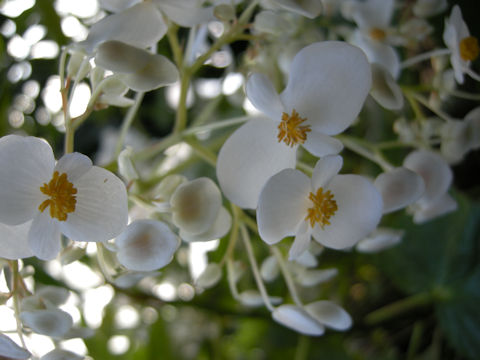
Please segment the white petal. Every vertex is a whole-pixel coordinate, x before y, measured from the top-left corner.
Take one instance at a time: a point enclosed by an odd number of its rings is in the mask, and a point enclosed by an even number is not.
[[[396,50],[390,45],[380,42],[371,39],[359,31],[355,31],[352,36],[351,41],[353,44],[361,48],[365,53],[370,63],[375,63],[380,65],[389,72],[394,79],[397,79],[400,73],[400,59]]]
[[[330,328],[341,331],[346,330],[350,328],[352,324],[352,320],[350,316],[344,309],[332,302],[328,301],[317,301],[304,306],[307,313],[319,322]]]
[[[68,299],[70,295],[68,290],[66,288],[54,286],[46,286],[36,290],[36,295],[40,297],[44,300],[46,300],[51,304],[55,306],[59,306],[65,304]]]
[[[80,360],[84,359],[84,357],[69,351],[60,349],[54,349],[48,353],[43,356],[42,356],[40,360]]]
[[[307,268],[312,268],[317,266],[318,265],[318,261],[316,257],[309,251],[305,251],[299,256],[295,259],[295,263],[296,263]],[[310,246],[314,243],[310,242]]]
[[[99,4],[101,8],[114,13],[122,11],[128,8],[141,1],[142,0],[99,0]]]
[[[247,290],[240,293],[239,295],[239,299],[238,299],[243,305],[251,307],[259,307],[264,305],[264,301],[259,291],[250,289],[252,290]],[[280,304],[283,300],[279,297],[269,297],[270,302],[274,305]]]
[[[204,232],[199,234],[194,234],[186,232],[181,229],[179,234],[182,239],[187,242],[208,241],[221,238],[229,231],[231,226],[232,220],[230,213],[223,207],[221,207],[215,220],[212,226]]]
[[[297,306],[291,305],[281,305],[272,312],[272,316],[275,321],[298,332],[306,335],[315,336],[321,336],[324,332],[324,326],[319,323],[314,319],[305,311]]]
[[[0,258],[3,258],[12,260],[34,256],[28,244],[28,233],[30,229],[32,221],[29,221],[19,225],[6,225],[0,222]]]
[[[28,235],[28,240],[29,246],[34,255],[43,260],[49,260],[53,259],[57,256],[61,249],[60,234],[60,230],[57,219],[51,217],[49,213],[48,207],[44,212],[38,212],[37,216],[33,219]]]
[[[322,1],[320,0],[274,0],[274,3],[290,11],[304,16],[308,18],[312,19],[318,16],[322,9]]]
[[[362,176],[354,175],[337,175],[331,181],[327,189],[331,191],[337,204],[338,209],[330,219],[331,224],[326,226],[322,230],[317,224],[313,230],[313,235],[315,240],[328,247],[336,249],[348,248],[352,246],[375,229],[380,220],[382,213],[382,200],[381,196],[372,183]]]
[[[326,156],[318,160],[314,168],[311,181],[313,190],[318,188],[327,186],[331,179],[338,174],[343,165],[343,157],[336,155]]]
[[[195,234],[199,234],[204,232],[211,228],[218,216],[221,206],[221,194],[215,183],[209,178],[198,178],[187,183],[182,184],[177,187],[170,200],[172,215],[172,221],[176,226],[185,231]]]
[[[38,138],[32,137],[25,137],[14,135],[10,135],[0,138],[0,222],[12,225],[16,225],[21,224],[31,219],[35,216],[38,207],[44,199],[45,195],[41,193],[40,188],[44,183],[48,183],[51,179],[55,162],[51,147],[44,141]]]
[[[156,0],[155,2],[162,12],[163,12],[174,22],[183,27],[190,27],[204,23],[214,19],[213,12],[213,7],[202,7],[199,2],[188,0]]]
[[[269,257],[265,258],[261,265],[260,269],[260,273],[262,277],[265,281],[270,282],[274,280],[279,274],[280,269],[279,266],[278,262],[274,256],[267,256]]]
[[[399,167],[385,173],[381,173],[376,179],[374,183],[375,186],[382,195],[383,203],[383,213],[388,213],[403,208],[419,199],[425,193],[425,184],[422,177],[413,171],[403,167]]]
[[[313,130],[307,134],[307,138],[303,146],[305,149],[315,156],[320,157],[337,154],[343,149],[343,145],[341,141],[327,135],[321,133],[315,130]]]
[[[0,333],[0,357],[4,357],[7,359],[17,359],[21,360],[30,358],[31,354],[26,350],[16,344],[15,342],[5,335]]]
[[[375,100],[383,107],[390,110],[398,110],[402,108],[404,104],[403,95],[401,89],[392,76],[381,64],[372,63],[372,89],[370,93]]]
[[[296,149],[278,142],[277,137],[278,130],[276,124],[270,120],[260,119],[255,119],[248,122],[234,132],[226,141],[220,151],[217,162],[217,177],[222,191],[229,200],[241,208],[256,208],[261,189],[269,178],[281,170],[294,167],[296,162]]]
[[[96,166],[92,166],[91,169],[80,178],[74,182],[74,186],[78,191],[76,195],[77,202],[74,212],[68,214],[67,220],[59,223],[61,230],[66,236],[75,241],[105,241],[115,237],[122,232],[126,225],[128,216],[127,197],[125,186],[121,180],[112,173],[106,170]]]
[[[103,68],[114,72],[127,73],[132,73],[144,67],[148,62],[152,54],[147,51],[134,46],[132,46],[120,41],[107,41],[99,45],[95,57],[95,61],[96,65],[103,67]]]
[[[400,242],[404,234],[403,230],[392,229],[386,228],[378,228],[371,234],[367,237],[358,242],[356,246],[356,250],[363,253],[374,253],[379,252],[394,246]]]
[[[247,81],[245,90],[248,98],[255,107],[276,122],[280,122],[284,108],[279,96],[272,83],[264,74],[256,73],[250,75]]]
[[[432,202],[445,194],[451,184],[453,178],[453,174],[451,169],[444,159],[439,155],[435,153],[423,150],[419,150],[410,153],[404,160],[403,166],[419,174],[423,179],[425,183],[425,192],[420,201],[427,202]]]
[[[422,204],[419,209],[415,211],[413,221],[417,224],[421,224],[426,222],[434,218],[444,215],[448,213],[456,210],[458,206],[456,201],[446,192],[444,195],[430,202]]]
[[[298,52],[291,65],[290,74],[286,88],[281,95],[281,99],[289,114],[294,108],[302,118],[307,118],[307,122],[317,131],[329,135],[337,134],[343,131],[353,122],[360,111],[371,86],[371,75],[370,66],[363,52],[359,49],[344,42],[326,41],[309,45]]]
[[[328,281],[335,277],[338,273],[338,271],[335,267],[331,269],[313,270],[307,270],[300,273],[295,279],[298,283],[305,287],[312,287],[317,285]]]
[[[260,195],[257,212],[257,219],[259,234],[262,239],[269,244],[277,243],[285,237],[295,235],[300,223],[307,215],[307,211],[310,201],[308,197],[311,190],[310,181],[308,177],[298,170],[290,169],[286,169],[271,177],[265,185]]]
[[[136,91],[146,92],[175,83],[179,77],[178,71],[175,65],[167,58],[161,55],[156,54],[152,54],[144,67],[133,73],[123,75],[119,78],[130,88]]]
[[[353,18],[357,24],[361,28],[369,28],[376,27],[383,28],[389,25],[394,9],[394,0],[366,0],[368,1],[358,2],[354,8]]]
[[[297,231],[294,241],[292,245],[289,250],[289,261],[295,260],[308,250],[311,240],[311,233],[308,226],[307,222],[303,221],[300,225],[301,229]]]
[[[165,223],[154,220],[146,219],[135,221],[128,225],[124,232],[116,238],[115,243],[118,247],[118,251],[117,256],[120,263],[130,270],[139,271],[151,271],[159,269],[170,263],[179,245],[178,239],[176,236]]]
[[[70,153],[66,154],[59,159],[55,167],[54,171],[58,171],[60,174],[67,173],[67,177],[68,181],[73,182],[75,181],[84,174],[90,169],[92,165],[92,161],[86,156],[82,154],[78,153]]]
[[[203,288],[209,288],[215,286],[221,279],[222,275],[222,271],[220,267],[217,263],[209,263],[206,268],[200,275],[197,279],[196,281],[196,285]]]
[[[121,12],[106,17],[91,26],[87,39],[79,45],[85,46],[87,52],[92,53],[100,43],[109,40],[117,40],[132,45],[143,48],[149,47],[157,43],[166,33],[167,27],[160,13],[152,2],[142,2]]]
[[[71,327],[73,323],[72,317],[64,311],[57,309],[47,310],[25,311],[20,313],[20,317],[23,323],[37,333],[54,337],[62,337]]]

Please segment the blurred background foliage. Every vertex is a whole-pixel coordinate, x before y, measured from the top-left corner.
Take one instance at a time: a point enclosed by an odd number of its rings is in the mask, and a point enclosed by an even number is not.
[[[249,309],[232,299],[226,278],[215,287],[191,298],[177,289],[178,296],[173,300],[158,299],[138,289],[127,290],[114,288],[115,296],[105,307],[103,321],[99,324],[94,337],[85,340],[89,355],[95,359],[163,360],[174,359],[349,359],[422,360],[445,359],[478,359],[480,352],[480,238],[479,174],[480,155],[478,151],[468,154],[462,163],[454,167],[455,179],[455,196],[459,203],[459,211],[421,226],[412,224],[410,217],[402,212],[386,216],[383,225],[405,230],[406,234],[400,246],[375,255],[326,251],[322,256],[320,268],[338,267],[339,273],[334,280],[320,287],[299,289],[306,299],[324,298],[337,301],[352,315],[354,322],[352,329],[344,333],[328,331],[321,338],[311,338],[300,335],[275,323],[265,309]],[[59,104],[49,103],[49,92],[59,91],[48,83],[58,72],[58,57],[61,47],[84,37],[87,26],[98,18],[98,5],[95,0],[82,1],[4,0],[0,3],[0,135],[19,133],[43,137],[61,154],[63,143],[62,122],[57,113]],[[134,125],[139,132],[150,137],[160,138],[170,132],[175,113],[165,99],[165,89],[146,94]],[[101,149],[107,130],[118,128],[126,110],[111,107],[94,113],[76,133],[76,150],[94,158]],[[381,124],[371,122],[368,105],[361,115],[362,123],[351,130],[352,134],[381,137],[391,132],[392,119],[383,113]],[[197,100],[188,112],[192,118],[203,111],[215,118],[233,117],[242,113],[221,96],[216,97],[215,113],[208,113],[208,106],[213,100]],[[162,272],[162,276],[184,284],[190,283],[184,257],[180,251],[174,262]],[[459,1],[448,4],[459,3],[472,34],[480,36],[477,1]],[[378,169],[345,151],[346,162],[344,171],[350,170],[375,173]],[[27,263],[35,266],[37,282],[65,286],[62,280],[55,279],[42,269],[43,263],[30,258]],[[477,103],[457,100],[447,103],[448,111],[461,119]],[[117,321],[119,309],[133,310],[133,320],[127,327]],[[268,285],[271,296],[285,294],[285,285],[279,280]],[[205,78],[222,76],[223,69],[207,66],[199,74]],[[240,42],[233,45],[235,60],[239,62],[248,44]],[[269,255],[261,240],[253,238],[258,259]],[[432,19],[440,43],[444,14]],[[223,241],[217,250],[210,253],[210,259],[219,261],[227,246]],[[478,85],[468,80],[462,88],[478,93]],[[214,175],[212,168],[201,165],[196,173]],[[239,245],[237,258],[247,267],[245,252]],[[168,44],[164,39],[159,45],[160,52],[168,54]],[[241,280],[240,287],[254,287],[253,280]],[[95,268],[91,258],[84,257],[80,260]],[[392,158],[406,155],[391,153]],[[283,252],[287,253],[288,247],[283,243]],[[408,83],[408,74],[401,79]]]

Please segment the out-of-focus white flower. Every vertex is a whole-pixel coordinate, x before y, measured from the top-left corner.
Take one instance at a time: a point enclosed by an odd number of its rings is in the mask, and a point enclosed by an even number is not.
[[[205,241],[221,238],[229,231],[231,224],[231,217],[227,210],[222,206],[222,201],[221,194],[216,184],[210,178],[202,177],[179,185],[175,190],[170,199],[170,208],[172,215],[172,222],[180,229],[179,236],[186,242]]]
[[[243,208],[255,208],[262,187],[270,177],[281,170],[295,167],[297,149],[301,145],[312,154],[319,156],[338,153],[344,147],[340,141],[331,137],[345,130],[355,119],[362,107],[371,85],[371,75],[370,66],[363,52],[355,47],[342,42],[327,41],[309,45],[298,52],[290,66],[290,75],[286,87],[280,95],[266,76],[257,73],[250,76],[246,86],[247,97],[255,107],[265,114],[268,118],[256,118],[248,122],[234,132],[221,148],[217,163],[217,176],[223,192],[230,201]]]
[[[24,311],[20,313],[20,318],[25,326],[27,326],[37,333],[57,338],[63,337],[71,328],[73,324],[72,317],[66,312],[59,309],[44,309],[46,310]]]
[[[415,172],[406,168],[400,167],[380,174],[375,180],[374,184],[382,196],[383,202],[383,213],[389,213],[405,207],[418,200],[423,194],[425,190],[425,184],[422,177]]]
[[[443,158],[439,155],[430,151],[422,150],[418,150],[409,154],[404,160],[403,166],[417,173],[423,178],[425,185],[425,191],[422,197],[416,202],[409,207],[414,216],[412,220],[416,223],[422,223],[434,218],[455,210],[457,207],[457,203],[447,192],[451,184],[453,176],[452,170]]]
[[[342,165],[342,158],[337,155],[330,155],[319,160],[316,165],[311,179],[298,170],[286,169],[280,172],[269,179],[261,192],[257,212],[257,220],[260,237],[268,244],[275,244],[287,236],[296,236],[288,257],[292,260],[301,254],[308,248],[312,236],[318,242],[327,247],[337,249],[344,249],[352,246],[376,228],[382,214],[382,200],[381,196],[372,183],[362,176],[356,175],[337,175]]]
[[[54,349],[48,353],[43,356],[42,356],[40,360],[81,360],[85,358],[82,356],[66,350],[60,349]]]
[[[195,282],[197,286],[204,288],[209,288],[214,286],[221,280],[222,276],[222,272],[220,266],[216,263],[209,263],[205,269],[200,275]]]
[[[464,120],[453,121],[449,121],[442,124],[441,133],[441,153],[449,163],[454,164],[460,162],[469,151],[480,147],[480,107],[477,107],[469,112],[465,117]]]
[[[108,70],[113,71],[126,86],[136,91],[150,91],[160,87],[170,85],[174,83],[178,80],[178,72],[174,64],[164,56],[151,53],[147,51],[127,44],[119,41],[107,41],[98,46],[95,58],[96,64]]]
[[[452,10],[450,17],[445,20],[445,26],[443,35],[443,39],[448,48],[451,52],[450,61],[454,71],[456,81],[461,84],[464,82],[464,77],[465,69],[468,69],[470,63],[478,57],[480,50],[477,38],[471,36],[468,28],[464,20],[459,6],[455,5]]]
[[[326,328],[321,324],[308,313],[303,309],[297,306],[289,304],[285,304],[278,307],[272,312],[272,316],[275,321],[298,332],[302,334],[313,336],[322,336]]]
[[[118,249],[117,256],[120,263],[130,270],[147,272],[159,269],[170,263],[179,245],[179,241],[177,237],[165,223],[155,220],[145,219],[135,221],[128,225],[124,232],[116,238],[115,243]]]
[[[246,290],[240,293],[238,297],[238,300],[244,305],[250,307],[259,307],[264,305],[264,300],[259,291],[251,289],[250,290]],[[269,296],[269,300],[272,305],[277,305],[281,303],[282,301],[281,297]]]
[[[269,0],[272,4],[286,10],[312,19],[316,17],[321,13],[322,9],[322,0]]]
[[[430,17],[439,14],[444,11],[447,7],[447,0],[417,0],[415,4],[412,9],[414,14],[419,17]]]
[[[341,331],[344,331],[350,328],[352,324],[352,320],[349,314],[342,308],[336,304],[330,301],[318,301],[305,305],[304,310],[318,322],[323,325],[330,328]]]
[[[8,360],[13,359],[23,360],[30,358],[31,354],[26,350],[16,344],[15,342],[5,335],[0,333],[0,357]]]
[[[403,230],[394,229],[386,228],[378,228],[375,230],[365,238],[359,241],[356,246],[356,250],[363,253],[374,253],[379,252],[394,246],[398,244],[401,240],[404,234]]]
[[[0,222],[9,225],[19,225],[31,221],[27,238],[29,250],[36,256],[45,260],[54,258],[61,249],[60,236],[61,232],[74,241],[106,241],[118,235],[126,226],[128,213],[126,189],[122,181],[110,172],[102,168],[93,165],[89,158],[79,153],[66,154],[56,163],[52,149],[46,142],[38,138],[10,135],[0,138]],[[25,252],[17,257],[29,256],[30,252]]]
[[[394,79],[398,78],[400,71],[400,62],[398,52],[390,45],[394,42],[399,42],[396,38],[391,35],[390,26],[391,19],[394,11],[394,0],[368,0],[364,1],[355,1],[351,12],[351,16],[359,28],[353,32],[349,41],[362,49],[371,63],[376,63],[381,65],[388,70]]]

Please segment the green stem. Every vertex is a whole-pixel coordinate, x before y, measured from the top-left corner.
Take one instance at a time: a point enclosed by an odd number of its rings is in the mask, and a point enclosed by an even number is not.
[[[233,204],[232,204],[231,208],[232,208],[233,219],[232,224],[228,246],[226,250],[224,255],[219,263],[219,266],[222,267],[224,263],[232,258],[234,248],[238,239],[239,223],[239,211],[235,210],[235,208]]]
[[[310,344],[310,338],[307,336],[303,335],[299,335],[298,338],[298,344],[296,349],[295,352],[294,360],[304,360],[308,359],[308,356]]]
[[[135,101],[133,105],[129,109],[123,121],[119,137],[118,137],[115,149],[115,153],[114,158],[116,159],[122,150],[128,131],[142,102],[144,96],[144,92],[138,92],[135,97]]]
[[[271,311],[275,310],[268,296],[265,286],[261,277],[259,269],[257,264],[255,258],[253,250],[247,228],[246,228],[244,224],[240,225],[241,237],[244,243],[247,253],[251,267],[253,275],[255,279],[258,288],[266,307]]]
[[[217,158],[215,153],[211,151],[207,148],[202,145],[199,141],[194,138],[189,137],[184,140],[188,145],[194,149],[194,154],[198,156],[214,167],[216,167]]]
[[[302,308],[303,304],[298,294],[295,284],[287,267],[284,259],[282,254],[279,249],[275,246],[271,246],[271,250],[276,258],[283,276],[288,289],[292,298],[296,305]]]
[[[391,170],[393,167],[390,163],[386,161],[376,149],[372,150],[373,146],[366,142],[356,138],[346,135],[340,135],[336,137],[343,143],[346,148],[375,163],[381,167],[385,171]]]
[[[384,322],[401,315],[412,310],[432,304],[434,297],[432,293],[420,293],[395,302],[374,311],[367,315],[365,319],[365,323],[369,325],[375,325]]]
[[[24,339],[23,334],[22,327],[22,323],[20,317],[21,310],[20,308],[19,293],[19,287],[22,281],[21,274],[20,276],[18,265],[18,261],[15,260],[11,262],[11,266],[13,274],[13,301],[15,317],[17,330],[17,333],[24,348],[27,349]]]

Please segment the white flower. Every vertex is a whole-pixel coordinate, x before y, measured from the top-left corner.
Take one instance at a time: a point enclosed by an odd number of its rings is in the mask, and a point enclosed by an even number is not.
[[[160,221],[146,219],[135,221],[128,225],[124,232],[116,238],[115,243],[118,248],[117,257],[120,263],[130,270],[139,271],[151,271],[159,269],[170,263],[179,245],[179,242],[177,237],[166,224]]]
[[[464,82],[464,74],[472,61],[478,57],[480,51],[477,38],[471,36],[468,28],[463,19],[459,5],[455,5],[452,10],[450,17],[445,20],[445,26],[443,35],[443,39],[448,48],[451,52],[450,61],[455,73],[455,79],[460,84]]]
[[[112,173],[102,168],[93,165],[89,158],[79,153],[66,154],[56,164],[51,146],[40,138],[11,135],[0,138],[0,222],[9,225],[19,225],[31,221],[31,225],[28,234],[28,246],[32,254],[44,260],[55,258],[61,248],[60,233],[75,241],[106,241],[118,235],[126,226],[128,213],[126,188],[123,183]],[[23,254],[16,254],[20,257],[28,256],[28,252]]]
[[[46,310],[24,311],[20,313],[20,317],[24,325],[30,328],[35,332],[41,334],[58,338],[63,337],[71,328],[73,324],[72,317],[66,312],[59,309],[44,309]]]
[[[170,199],[170,204],[173,224],[177,226],[180,230],[179,236],[186,242],[205,241],[221,238],[229,231],[231,224],[231,217],[227,210],[222,206],[222,201],[221,194],[216,184],[210,178],[202,177],[179,185],[175,190]]]
[[[336,249],[349,248],[376,228],[382,213],[382,201],[381,196],[372,183],[358,175],[337,175],[342,165],[342,158],[337,155],[330,155],[319,160],[316,165],[311,179],[298,170],[286,169],[270,178],[261,192],[257,212],[257,220],[260,237],[268,244],[275,244],[287,236],[296,236],[290,251],[289,259],[294,259],[307,249],[312,236],[316,241],[325,246]]]
[[[394,0],[368,0],[360,2],[355,0],[352,10],[351,16],[359,28],[354,31],[351,37],[350,42],[362,49],[371,63],[375,63],[379,64],[389,71],[394,79],[398,78],[400,71],[400,62],[399,57],[396,51],[390,44],[396,40],[399,40],[391,36],[389,27],[394,10]]]
[[[394,229],[386,228],[378,228],[375,230],[365,238],[358,242],[356,246],[356,250],[363,253],[374,253],[379,252],[394,246],[398,244],[401,240],[404,234],[403,230]]]
[[[370,95],[383,107],[390,110],[398,110],[403,107],[404,103],[402,91],[400,87],[387,69],[381,65],[376,63],[372,63],[372,88]]]
[[[352,324],[352,320],[350,316],[344,309],[332,302],[323,300],[324,301],[318,301],[305,305],[305,311],[316,320],[321,324],[333,329],[337,330],[342,331],[346,330],[350,328]]]
[[[10,259],[11,260],[29,257],[34,256],[28,244],[28,235],[31,225],[32,221],[28,221],[18,225],[12,226],[0,223],[1,244],[0,249],[0,258]]]
[[[343,147],[340,141],[331,137],[342,132],[352,124],[362,107],[371,85],[371,75],[370,66],[363,52],[357,48],[342,42],[328,41],[309,45],[298,52],[291,65],[289,79],[286,87],[281,94],[277,93],[272,83],[263,74],[252,74],[248,80],[246,87],[247,96],[254,106],[265,114],[268,118],[251,120],[235,131],[225,143],[220,151],[217,163],[217,176],[223,192],[230,201],[243,208],[256,208],[261,188],[271,176],[283,169],[295,167],[297,150],[300,144],[313,155],[320,156],[338,153]]]
[[[409,154],[404,160],[403,166],[417,173],[423,178],[425,185],[425,191],[422,197],[416,202],[410,206],[410,210],[415,214],[413,219],[415,223],[422,223],[439,216],[455,210],[457,206],[456,202],[447,192],[452,182],[453,174],[449,166],[441,156],[435,153],[424,150],[418,150]]]
[[[405,207],[418,200],[423,194],[425,190],[425,184],[422,177],[413,171],[403,167],[400,167],[381,174],[376,178],[374,184],[382,196],[383,202],[383,213],[389,213]]]
[[[135,91],[150,91],[162,86],[170,85],[174,83],[178,80],[178,72],[174,64],[164,56],[157,54],[153,54],[145,50],[127,44],[120,41],[107,41],[99,45],[95,57],[96,64],[108,70],[112,70],[124,84]]]
[[[15,342],[5,335],[0,333],[0,358],[9,360],[10,359],[17,359],[22,360],[30,358],[31,354],[26,350],[16,344]]]
[[[272,316],[275,321],[298,332],[302,334],[313,336],[319,336],[324,335],[325,327],[316,320],[303,309],[297,306],[289,304],[278,306],[272,313]]]

